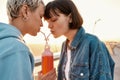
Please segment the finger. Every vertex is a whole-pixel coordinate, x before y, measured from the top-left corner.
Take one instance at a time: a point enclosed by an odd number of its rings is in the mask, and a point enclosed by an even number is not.
[[[54,74],[55,73],[56,73],[55,69],[52,69],[51,71],[45,74],[45,76],[49,76],[48,77]]]
[[[50,80],[56,80],[57,76],[56,75],[56,71],[57,70],[53,69],[50,74],[50,79],[48,80],[52,79]]]
[[[53,80],[56,80],[57,76],[56,77],[56,73],[51,76]]]
[[[45,76],[43,75],[41,71],[39,72],[38,73],[38,80],[45,80]]]
[[[40,72],[38,73],[39,77],[39,80],[56,80],[56,72],[55,68],[53,69],[49,72],[44,75]]]
[[[55,68],[53,69],[48,73],[52,74],[56,73],[56,69]]]

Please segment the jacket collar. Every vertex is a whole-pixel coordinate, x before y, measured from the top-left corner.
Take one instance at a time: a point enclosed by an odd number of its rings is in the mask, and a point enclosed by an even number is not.
[[[77,32],[70,46],[71,50],[72,50],[76,49],[78,45],[82,42],[85,35],[85,31],[83,27],[81,27]],[[67,39],[66,42],[67,44]]]

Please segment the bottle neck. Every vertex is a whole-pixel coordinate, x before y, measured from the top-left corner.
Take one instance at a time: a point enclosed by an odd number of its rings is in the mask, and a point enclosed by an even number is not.
[[[45,47],[44,51],[42,55],[45,56],[53,56],[53,54],[50,50],[50,46],[49,45],[45,45]]]
[[[45,49],[50,49],[50,47],[48,43],[45,44]]]

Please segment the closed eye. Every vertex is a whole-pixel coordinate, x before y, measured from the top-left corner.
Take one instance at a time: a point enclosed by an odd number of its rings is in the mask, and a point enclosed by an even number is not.
[[[57,20],[52,20],[50,21],[55,22]]]
[[[57,21],[57,18],[53,18],[52,20],[51,18],[51,22],[53,22]]]

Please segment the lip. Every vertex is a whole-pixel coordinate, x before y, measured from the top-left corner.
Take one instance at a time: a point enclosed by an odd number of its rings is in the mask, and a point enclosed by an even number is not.
[[[53,34],[56,32],[51,30],[50,32]]]

